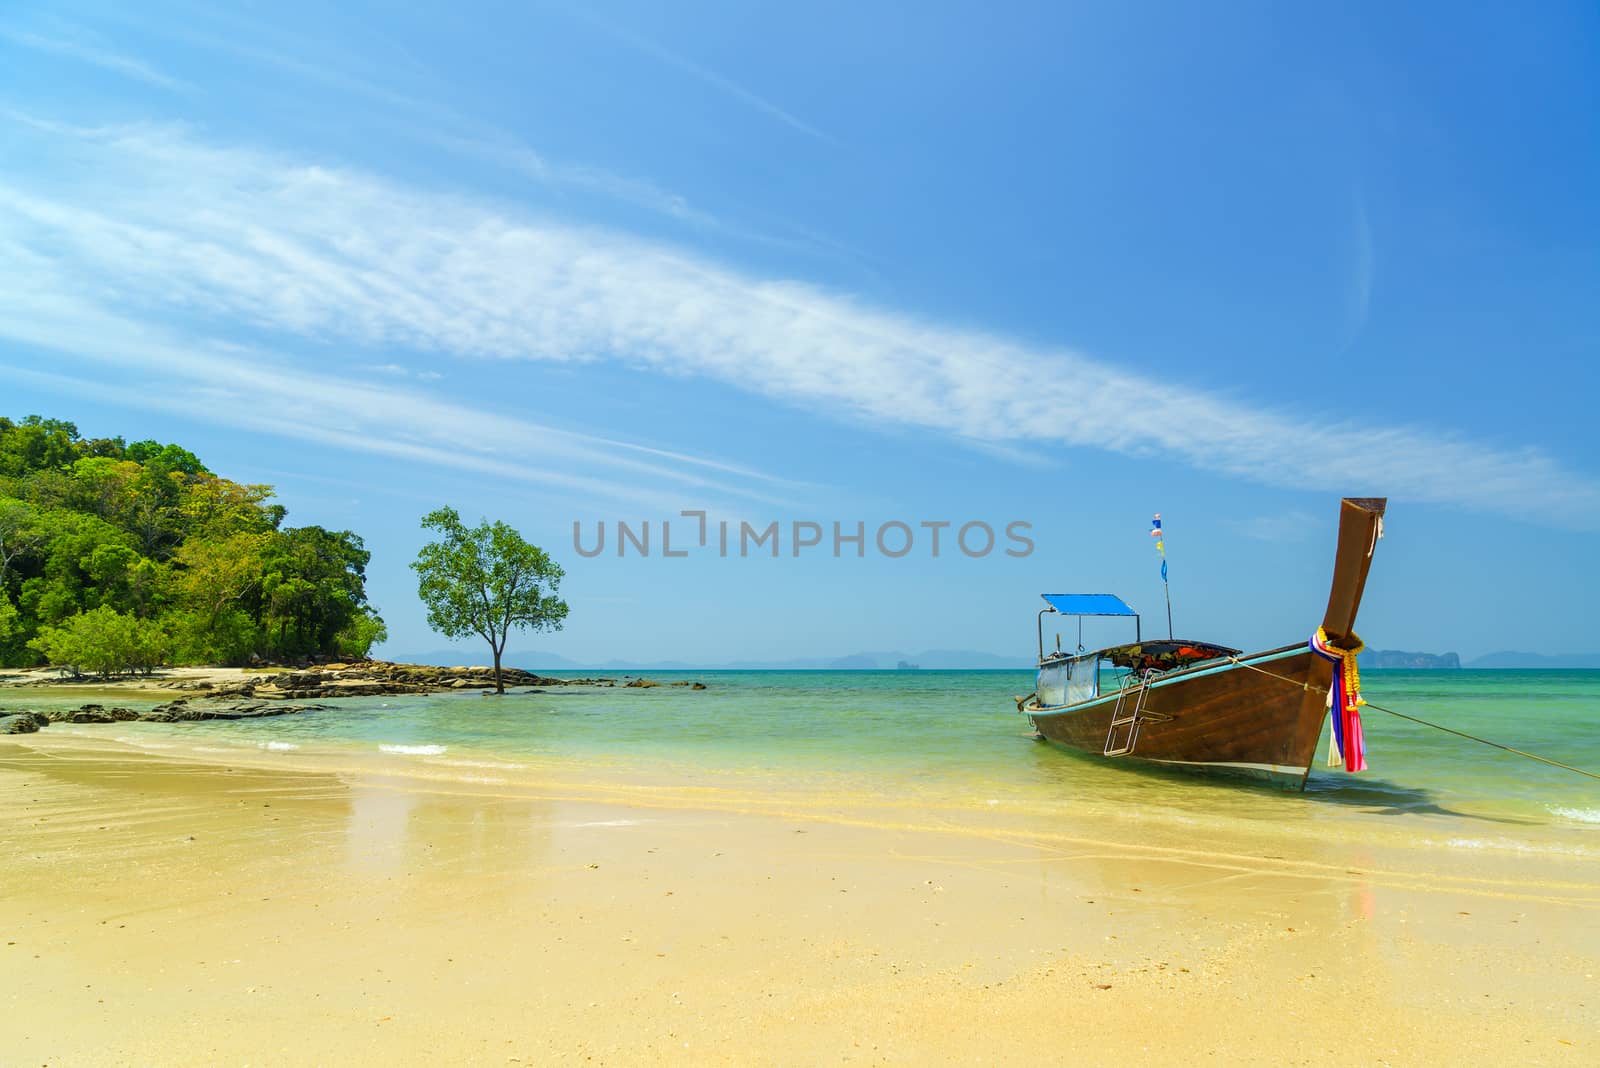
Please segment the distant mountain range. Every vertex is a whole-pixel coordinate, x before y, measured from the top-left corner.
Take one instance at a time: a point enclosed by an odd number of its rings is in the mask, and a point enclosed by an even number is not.
[[[1600,653],[1545,654],[1515,651],[1504,651],[1484,655],[1469,662],[1464,666],[1473,669],[1600,669]]]
[[[1358,654],[1358,667],[1365,669],[1458,669],[1462,667],[1459,656],[1454,652],[1435,654],[1394,650],[1368,650]]]
[[[508,651],[503,664],[528,670],[568,672],[596,670],[618,672],[693,670],[895,670],[902,663],[926,670],[1032,669],[1036,663],[1027,657],[1008,657],[968,650],[928,650],[912,654],[900,651],[871,651],[830,658],[799,658],[783,660],[746,660],[721,662],[639,661],[614,658],[600,663],[583,663],[551,653],[536,651]],[[480,650],[461,648],[414,652],[377,651],[373,655],[398,662],[453,666],[473,666],[493,663],[486,646]]]
[[[601,663],[584,663],[552,653],[537,651],[512,651],[507,654],[504,666],[552,672],[595,671],[626,672],[691,670],[903,670],[919,668],[930,670],[1029,670],[1036,665],[1030,657],[1009,657],[969,650],[927,650],[912,654],[896,650],[859,652],[843,656],[718,662],[646,661],[613,658]],[[1395,650],[1367,650],[1359,656],[1359,667],[1374,669],[1600,669],[1600,653],[1547,654],[1512,651],[1495,652],[1463,663],[1455,652],[1438,654]],[[466,648],[411,652],[376,651],[374,655],[399,662],[452,666],[488,665],[493,662],[486,649]]]
[[[1369,650],[1360,654],[1358,661],[1360,668],[1387,669],[1519,669],[1600,669],[1600,653],[1546,654],[1515,651],[1497,652],[1478,657],[1463,664],[1455,652],[1436,654],[1390,650]]]

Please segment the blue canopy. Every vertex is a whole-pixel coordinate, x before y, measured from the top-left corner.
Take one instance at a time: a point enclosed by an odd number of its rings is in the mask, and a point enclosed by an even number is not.
[[[1041,596],[1053,610],[1061,614],[1086,616],[1137,616],[1136,612],[1117,596],[1109,594],[1042,594]]]

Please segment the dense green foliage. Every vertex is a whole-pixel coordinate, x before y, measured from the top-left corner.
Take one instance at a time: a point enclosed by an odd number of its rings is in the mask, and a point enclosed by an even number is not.
[[[569,608],[556,594],[565,571],[543,550],[525,541],[515,530],[503,522],[483,520],[476,528],[466,528],[455,510],[446,506],[423,517],[422,526],[443,534],[442,540],[425,544],[412,566],[419,573],[419,594],[427,608],[427,619],[432,628],[450,639],[475,634],[489,642],[493,655],[497,693],[505,692],[501,676],[501,659],[510,629],[561,630]]]
[[[270,486],[238,484],[210,472],[193,453],[176,445],[116,438],[84,439],[72,423],[31,416],[18,423],[0,416],[0,664],[21,666],[46,662],[99,673],[144,670],[163,663],[243,663],[255,658],[283,661],[326,655],[362,655],[383,636],[383,623],[366,600],[363,575],[370,556],[358,535],[316,527],[283,528],[286,509],[270,502]]]

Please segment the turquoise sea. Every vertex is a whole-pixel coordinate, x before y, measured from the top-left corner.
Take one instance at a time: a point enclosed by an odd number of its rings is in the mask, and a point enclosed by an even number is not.
[[[491,697],[474,692],[348,700],[312,713],[251,721],[166,724],[54,725],[47,730],[113,738],[141,748],[212,759],[231,753],[292,764],[311,758],[434,778],[515,783],[520,775],[592,771],[644,781],[927,807],[1012,806],[1171,821],[1341,822],[1349,836],[1379,826],[1465,845],[1600,853],[1600,783],[1370,710],[1364,716],[1371,771],[1358,775],[1317,767],[1304,794],[1110,762],[1033,741],[1011,697],[1032,691],[1031,671],[899,671],[895,672],[667,672],[651,674],[665,685],[646,689],[582,687]],[[1600,770],[1600,671],[1370,671],[1363,674],[1365,696],[1379,704],[1581,767]],[[704,691],[666,685],[689,678],[707,683]],[[28,702],[37,705],[78,703],[70,696]]]

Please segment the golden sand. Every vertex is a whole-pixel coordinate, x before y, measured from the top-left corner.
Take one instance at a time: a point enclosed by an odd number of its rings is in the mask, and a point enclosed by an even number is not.
[[[378,773],[205,763],[135,752],[104,738],[44,734],[0,741],[1,1062],[6,1064],[601,1063],[1186,1063],[1591,1064],[1600,1058],[1600,874],[1580,865],[1551,872],[1492,857],[1439,873],[1364,854],[1359,846],[1262,848],[1272,836],[1153,841],[982,811],[924,814],[838,802],[792,807],[754,787],[744,794],[608,778],[600,771],[516,783],[432,781]]]

